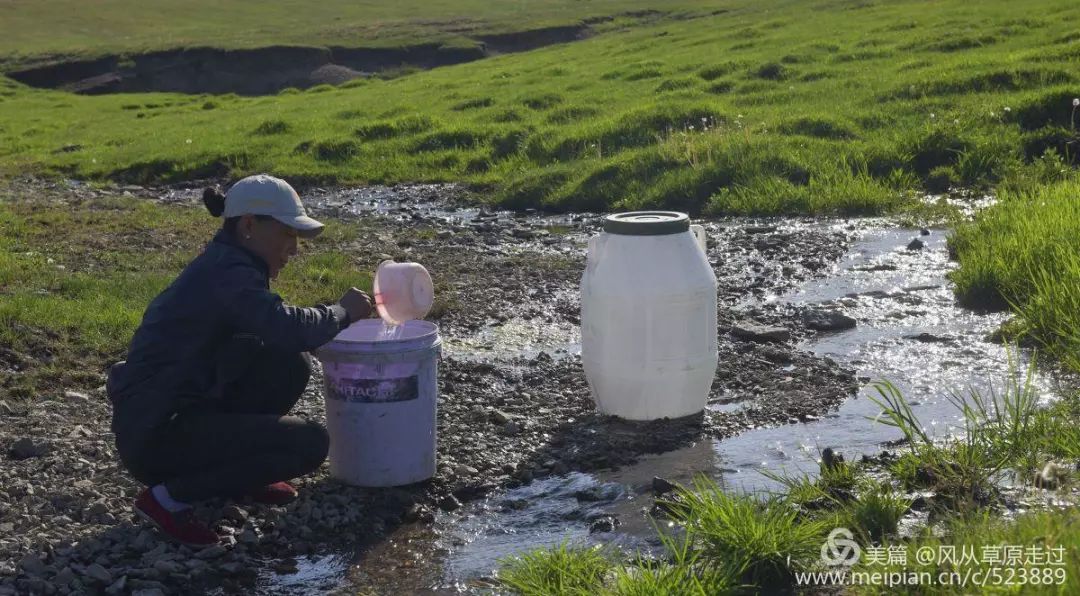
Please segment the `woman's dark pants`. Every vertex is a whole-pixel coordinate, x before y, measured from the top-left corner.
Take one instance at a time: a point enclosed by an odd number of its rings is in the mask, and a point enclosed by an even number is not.
[[[256,488],[306,474],[318,468],[327,456],[329,439],[323,426],[287,414],[300,398],[311,376],[311,361],[307,353],[285,353],[259,347],[257,357],[240,377],[223,388],[222,395],[209,406],[184,410],[156,431],[134,457],[125,458],[131,473],[140,481],[151,486],[163,482],[172,497],[185,503],[215,497],[236,497]]]

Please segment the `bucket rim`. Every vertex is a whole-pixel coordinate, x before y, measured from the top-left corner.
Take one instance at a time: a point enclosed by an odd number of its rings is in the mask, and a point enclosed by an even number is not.
[[[439,336],[439,326],[433,322],[422,320],[411,320],[403,324],[406,328],[410,326],[417,327],[423,327],[424,331],[417,335],[395,339],[353,339],[341,338],[341,334],[345,333],[349,328],[344,329],[328,343],[351,344],[351,345],[362,344],[383,345],[412,343]],[[352,323],[349,327],[360,325],[366,327],[380,327],[385,323],[380,319],[363,319]]]

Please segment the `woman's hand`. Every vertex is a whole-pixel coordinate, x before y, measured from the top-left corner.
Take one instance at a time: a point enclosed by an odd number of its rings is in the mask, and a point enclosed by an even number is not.
[[[349,289],[340,299],[339,303],[348,313],[350,321],[356,321],[368,318],[373,310],[373,304],[370,295],[354,287]]]

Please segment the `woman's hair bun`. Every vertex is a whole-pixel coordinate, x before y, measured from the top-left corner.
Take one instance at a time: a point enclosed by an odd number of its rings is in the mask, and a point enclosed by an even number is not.
[[[210,214],[215,217],[219,217],[223,214],[225,207],[225,195],[215,188],[209,187],[204,189],[203,194],[203,202]]]

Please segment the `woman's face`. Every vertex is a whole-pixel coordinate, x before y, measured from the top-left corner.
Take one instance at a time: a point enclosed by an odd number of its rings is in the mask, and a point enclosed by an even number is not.
[[[250,215],[244,215],[239,223],[240,240],[244,246],[262,258],[268,266],[271,279],[275,279],[288,262],[291,256],[297,254],[298,244],[298,236],[296,230],[273,219],[259,219]]]

